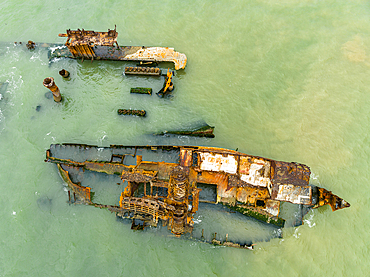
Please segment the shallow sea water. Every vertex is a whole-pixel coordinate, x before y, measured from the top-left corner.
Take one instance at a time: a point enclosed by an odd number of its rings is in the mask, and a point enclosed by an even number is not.
[[[84,3],[73,1],[4,1],[0,3],[0,82],[8,82],[7,87],[0,89],[0,276],[154,276],[273,276],[366,276],[368,272],[369,242],[369,165],[370,51],[370,4],[366,1],[198,1],[92,1]],[[332,191],[349,202],[352,207],[332,213],[329,206],[312,211],[307,215],[303,226],[283,229],[283,238],[257,244],[254,251],[216,247],[198,242],[165,236],[160,231],[135,232],[108,211],[86,206],[68,205],[68,197],[55,165],[44,163],[46,149],[53,143],[69,142],[107,146],[111,144],[137,145],[164,144],[218,146],[269,158],[307,164],[312,170],[311,183]],[[57,37],[67,29],[81,28],[98,31],[113,29],[116,23],[119,45],[171,46],[188,56],[186,69],[176,72],[172,99],[161,99],[156,96],[130,95],[129,88],[138,86],[151,86],[155,92],[162,87],[163,79],[131,77],[121,75],[127,63],[103,61],[85,62],[63,59],[49,64],[46,49],[39,48],[31,52],[13,43],[23,41],[64,43],[66,39]],[[175,129],[196,122],[206,122],[215,128],[215,139],[177,137],[166,138],[151,136],[154,132]],[[56,103],[44,96],[48,91],[42,84],[43,79],[52,76],[64,97],[64,103]],[[118,108],[145,109],[149,115],[145,118],[117,116]],[[216,229],[229,218],[223,212],[208,224]],[[63,68],[71,72],[70,80],[63,80],[57,72]],[[230,230],[239,230],[239,221],[231,222]],[[166,63],[162,68],[173,67]]]

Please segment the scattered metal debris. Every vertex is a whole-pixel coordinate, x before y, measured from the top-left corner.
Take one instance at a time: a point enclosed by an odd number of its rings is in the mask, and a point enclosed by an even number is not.
[[[88,31],[83,29],[73,30],[68,29],[66,34],[59,34],[60,37],[67,37],[67,40],[65,44],[66,48],[53,49],[49,56],[50,58],[59,57],[79,58],[83,60],[86,59],[92,60],[96,59],[109,60],[132,61],[146,62],[174,62],[176,70],[185,68],[187,60],[186,55],[175,51],[173,48],[165,47],[124,46],[119,46],[117,42],[118,33],[115,28],[114,30],[108,30],[108,32],[102,32]]]
[[[26,45],[26,47],[30,50],[34,49],[36,46],[36,44],[32,41],[30,39]]]
[[[130,89],[130,93],[144,94],[148,94],[151,95],[152,93],[152,88],[148,88],[136,87],[137,88],[132,88]]]
[[[229,241],[228,240],[228,233],[226,236],[225,241],[217,240],[216,235],[217,237],[217,233],[214,233],[214,236],[210,243],[211,243],[214,245],[220,246],[224,246],[238,248],[242,248],[246,249],[253,250],[253,248],[254,244],[241,244]]]
[[[124,74],[127,75],[142,75],[157,76],[161,76],[162,72],[159,68],[141,67],[126,67],[125,70]],[[163,75],[165,78],[164,83],[162,88],[157,94],[158,96],[162,98],[166,96],[174,89],[174,85],[173,84],[172,79],[174,75],[174,72],[168,69],[166,75]]]
[[[157,135],[165,135],[169,134],[180,135],[191,136],[204,137],[213,138],[215,137],[214,133],[213,135],[214,127],[212,127],[207,124],[205,124],[205,125],[198,128],[193,129],[189,130],[182,130],[170,131],[166,131],[156,134]]]
[[[170,92],[173,91],[174,87],[172,80],[173,75],[173,71],[172,71],[168,69],[167,74],[165,77],[165,79],[163,87],[157,94],[158,96],[163,98],[164,97]]]
[[[118,109],[118,111],[117,111],[119,115],[134,115],[142,117],[145,117],[146,115],[146,111],[144,110],[140,110],[124,109]]]
[[[194,146],[128,146],[112,145],[108,147],[101,147],[78,144],[52,144],[46,152],[46,162],[56,163],[63,179],[74,196],[74,202],[108,209],[119,217],[132,219],[134,228],[139,221],[143,222],[142,227],[157,226],[159,221],[178,237],[183,234],[192,232],[194,223],[194,215],[198,210],[199,203],[205,202],[223,205],[242,214],[256,218],[267,223],[283,227],[286,219],[279,217],[281,203],[289,202],[305,208],[302,216],[312,209],[329,204],[333,211],[351,206],[346,201],[326,190],[309,184],[310,170],[306,165],[272,160],[256,156],[247,155],[236,151],[219,148]],[[109,174],[117,174],[126,185],[120,196],[118,205],[110,205],[94,203],[91,198],[91,188],[75,181],[74,171],[83,172],[86,170]],[[218,245],[246,248],[252,246],[234,243],[228,240],[228,234],[224,242],[217,240],[215,235],[211,243]],[[215,192],[215,200],[204,200],[202,189],[205,185]],[[99,159],[92,158],[94,153]],[[63,151],[70,151],[68,156]],[[148,159],[142,158],[148,155]]]
[[[63,78],[67,78],[71,75],[70,74],[67,70],[63,69],[59,71],[59,73]]]
[[[161,75],[161,71],[159,68],[143,67],[125,67],[125,71],[124,74],[127,75],[144,75],[155,76],[159,76]]]
[[[156,62],[150,62],[152,61],[146,62],[141,61],[136,65],[139,66],[146,66],[153,67],[158,65],[158,63]]]
[[[47,88],[52,92],[53,96],[55,102],[60,102],[62,99],[62,97],[59,89],[55,83],[53,77],[48,77],[44,79],[43,84],[46,88]]]

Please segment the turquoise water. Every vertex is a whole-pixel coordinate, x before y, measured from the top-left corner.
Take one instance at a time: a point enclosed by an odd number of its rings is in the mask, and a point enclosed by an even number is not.
[[[369,251],[369,160],[370,54],[369,49],[370,7],[367,1],[189,1],[100,1],[81,3],[66,1],[5,1],[1,2],[0,82],[8,82],[7,88],[1,90],[0,111],[0,276],[127,276],[132,275],[187,276],[191,275],[218,276],[332,276],[367,275]],[[349,202],[352,207],[332,213],[329,206],[309,212],[303,227],[283,229],[284,238],[258,243],[254,251],[215,247],[206,244],[164,236],[155,232],[134,232],[108,211],[85,206],[67,205],[68,197],[55,165],[44,163],[45,151],[51,144],[64,142],[82,143],[106,146],[110,144],[191,144],[224,147],[264,157],[307,164],[313,172],[311,183],[325,187]],[[39,48],[31,52],[13,42],[33,40],[37,42],[64,43],[66,39],[57,37],[66,30],[80,28],[99,31],[113,29],[116,23],[119,45],[171,46],[188,56],[187,68],[176,73],[172,99],[161,99],[154,95],[129,95],[130,87],[147,86],[159,91],[163,83],[162,79],[126,77],[121,74],[127,64],[118,62],[62,60],[49,64],[45,49]],[[151,136],[153,132],[173,129],[202,120],[215,127],[215,139],[161,138]],[[65,100],[58,104],[44,97],[47,90],[42,84],[43,78],[53,76]],[[145,109],[149,115],[145,118],[117,116],[118,108]],[[63,68],[71,72],[70,80],[63,80],[57,73]],[[213,224],[215,228],[226,219],[223,213]],[[230,229],[238,230],[238,224],[231,223]]]

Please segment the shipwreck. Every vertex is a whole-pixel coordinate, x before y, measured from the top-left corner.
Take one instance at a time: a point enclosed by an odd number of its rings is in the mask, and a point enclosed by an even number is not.
[[[152,227],[160,223],[165,226],[177,237],[193,232],[194,218],[201,202],[222,205],[235,212],[280,227],[284,227],[285,219],[280,216],[280,204],[288,202],[298,208],[294,211],[295,225],[300,225],[305,214],[312,209],[327,205],[334,211],[351,206],[346,201],[323,188],[310,184],[310,169],[305,164],[277,161],[221,148],[194,146],[132,146],[112,145],[108,147],[91,146],[82,144],[52,144],[46,152],[46,162],[56,163],[61,176],[67,185],[70,203],[84,204],[108,209],[119,217],[132,220],[132,229]],[[111,174],[120,177],[123,188],[118,198],[118,204],[112,205],[94,202],[92,187],[81,185],[76,176],[86,171],[98,174]],[[216,240],[216,235],[210,242],[217,245],[246,248],[252,245],[244,245],[236,242]],[[204,197],[203,191],[212,191],[211,197]]]
[[[148,64],[162,62],[173,62],[176,70],[185,68],[187,60],[186,55],[175,51],[174,48],[166,47],[125,46],[119,46],[117,40],[118,33],[115,26],[114,30],[108,29],[108,32],[97,32],[83,29],[73,30],[68,29],[65,33],[59,34],[60,37],[67,37],[66,45],[62,45],[51,48],[49,55],[49,59],[67,57],[65,58],[70,58],[86,60],[104,60],[127,61],[136,61]],[[34,43],[32,47],[36,47]]]
[[[214,138],[215,136],[213,133],[215,127],[210,126],[206,123],[199,126],[191,128],[190,126],[186,131],[185,129],[179,130],[170,130],[158,133],[154,135],[161,136],[175,135],[184,136],[203,137],[210,138]]]

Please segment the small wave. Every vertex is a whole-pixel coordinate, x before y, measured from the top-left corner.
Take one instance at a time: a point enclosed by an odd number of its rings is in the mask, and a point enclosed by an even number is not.
[[[55,50],[60,49],[68,48],[64,45],[61,46],[51,47],[49,48],[51,52],[51,54],[53,54]]]
[[[195,217],[193,220],[194,224],[198,224],[202,222],[201,218],[200,220],[201,216],[198,216],[196,220]]]
[[[308,218],[303,220],[305,224],[309,226],[310,228],[314,228],[312,227],[316,226],[316,224],[317,223],[313,222],[314,215],[314,211],[312,211]]]
[[[301,234],[300,232],[299,234],[299,227],[297,227],[294,232],[293,236],[296,238],[299,238]]]

